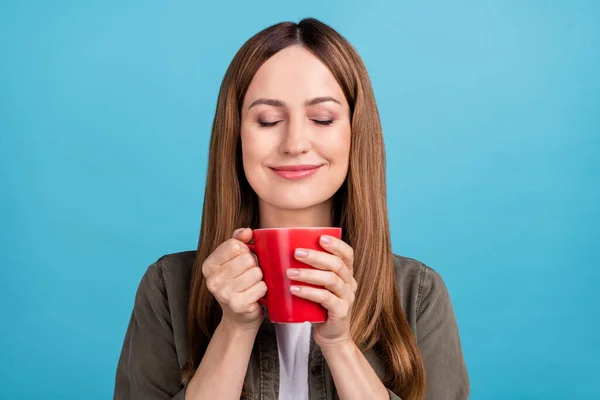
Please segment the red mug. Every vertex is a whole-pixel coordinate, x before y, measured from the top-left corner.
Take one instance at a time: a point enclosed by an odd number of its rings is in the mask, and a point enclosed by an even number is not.
[[[269,228],[253,230],[253,244],[248,245],[251,251],[257,256],[259,265],[263,273],[263,279],[267,286],[267,294],[259,302],[267,307],[268,315],[271,322],[281,323],[322,322],[327,321],[327,310],[318,303],[295,296],[290,291],[290,285],[318,287],[320,286],[294,281],[287,277],[286,271],[290,268],[302,268],[315,269],[314,267],[297,260],[294,255],[296,248],[304,248],[324,251],[319,242],[321,235],[329,235],[341,239],[342,228],[328,227],[296,227],[292,228]]]

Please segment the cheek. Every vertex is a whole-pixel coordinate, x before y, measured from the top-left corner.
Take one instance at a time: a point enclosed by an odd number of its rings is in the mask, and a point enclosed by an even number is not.
[[[255,142],[251,138],[242,136],[241,147],[242,145],[242,157],[243,165],[246,172],[250,171],[257,162],[260,162],[260,146],[257,146]]]
[[[281,136],[278,129],[274,129],[264,128],[251,123],[243,124],[240,133],[242,144],[242,149],[244,153],[246,153],[251,157],[265,157],[278,148]]]
[[[272,151],[272,143],[264,134],[253,129],[242,129],[241,135],[242,158],[244,170],[249,181],[251,181],[253,176],[257,174],[256,171],[260,170],[262,164],[268,159],[269,155]]]
[[[333,131],[328,136],[326,146],[328,149],[328,153],[331,158],[331,162],[341,166],[348,164],[351,138],[351,130],[349,124],[346,124]]]

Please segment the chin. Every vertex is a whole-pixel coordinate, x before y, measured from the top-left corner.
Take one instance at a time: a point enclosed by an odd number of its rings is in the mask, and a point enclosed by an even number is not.
[[[310,208],[321,204],[327,201],[332,197],[334,193],[321,193],[317,190],[312,190],[302,190],[298,191],[294,190],[290,190],[274,193],[266,194],[264,197],[260,196],[265,202],[278,209],[285,210],[301,210]]]
[[[264,199],[274,207],[278,209],[285,210],[302,210],[311,208],[323,203],[330,198],[317,199],[313,197],[309,199],[295,198],[289,198],[286,196],[282,196],[278,198],[271,201]]]

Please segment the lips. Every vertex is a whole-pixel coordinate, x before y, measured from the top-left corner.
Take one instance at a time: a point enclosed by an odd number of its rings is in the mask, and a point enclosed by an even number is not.
[[[289,180],[298,180],[306,178],[312,175],[317,172],[322,165],[289,165],[285,166],[270,167],[274,173],[283,178]]]

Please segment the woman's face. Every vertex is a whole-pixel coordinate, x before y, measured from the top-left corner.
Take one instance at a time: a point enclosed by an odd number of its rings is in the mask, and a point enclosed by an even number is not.
[[[300,210],[324,204],[331,198],[344,182],[348,169],[351,130],[348,104],[339,85],[330,71],[317,57],[301,46],[291,46],[277,53],[262,65],[252,80],[242,106],[241,119],[241,135],[244,172],[249,183],[258,196],[261,208],[274,208],[280,210]]]

